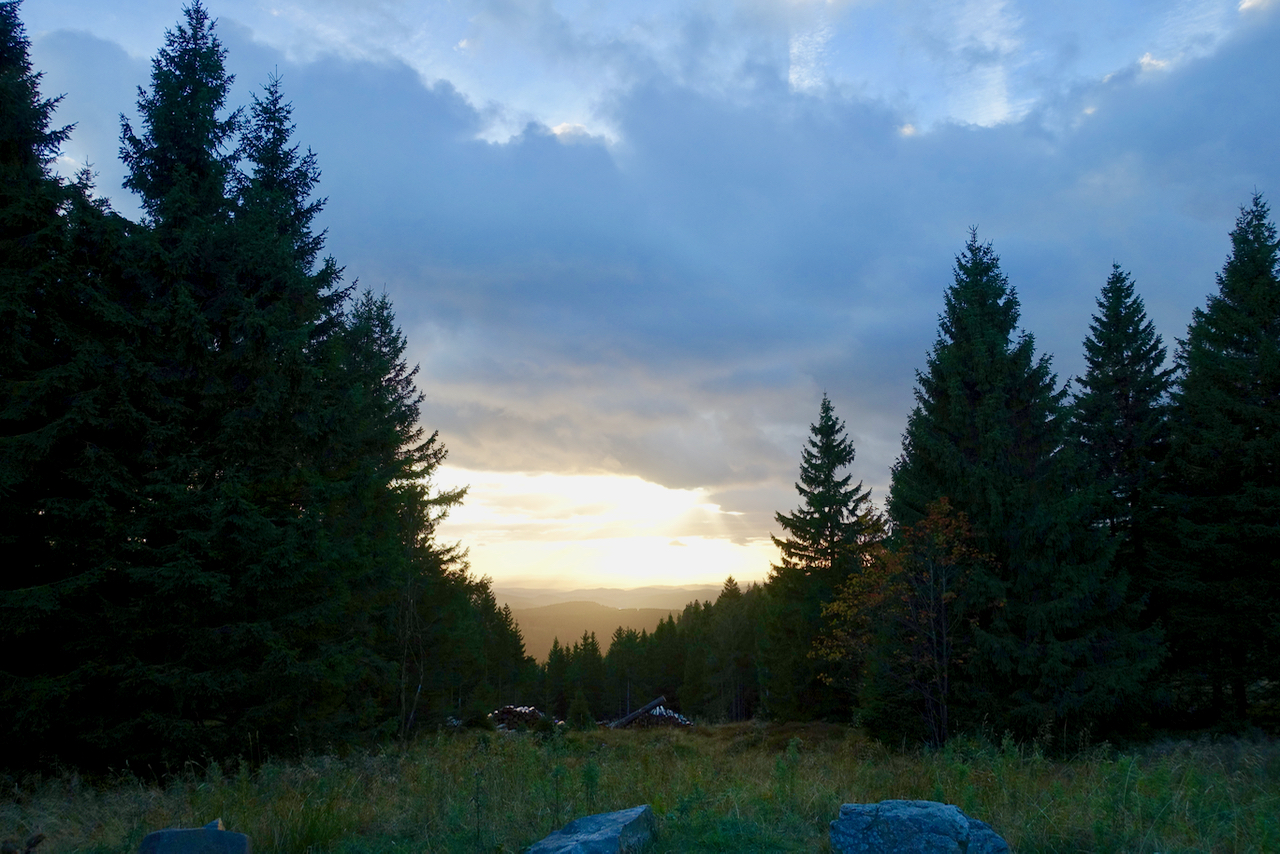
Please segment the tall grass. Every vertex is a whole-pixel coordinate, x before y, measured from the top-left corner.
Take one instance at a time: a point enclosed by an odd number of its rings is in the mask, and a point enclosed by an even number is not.
[[[949,802],[992,825],[1019,852],[1280,852],[1280,745],[1274,742],[1169,743],[1122,755],[1099,749],[1070,761],[1048,760],[1033,746],[956,741],[942,752],[896,751],[869,740],[853,729],[828,725],[768,725],[749,723],[682,730],[602,731],[542,737],[524,733],[462,732],[425,737],[407,748],[338,758],[320,755],[298,763],[268,763],[257,769],[189,765],[185,773],[159,780],[130,771],[88,784],[72,773],[7,781],[0,813],[0,837],[20,839],[37,830],[48,835],[40,854],[76,851],[131,854],[150,830],[172,826],[198,826],[220,816],[228,828],[249,834],[258,854],[318,852],[516,852],[577,816],[649,803],[659,819],[658,851],[826,851],[828,826],[841,803],[912,797]]]

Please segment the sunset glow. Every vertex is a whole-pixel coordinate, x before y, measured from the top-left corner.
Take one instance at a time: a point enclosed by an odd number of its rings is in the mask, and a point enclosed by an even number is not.
[[[706,490],[670,489],[635,477],[604,474],[573,475],[478,472],[444,466],[435,479],[439,488],[470,487],[464,504],[453,511],[438,533],[444,542],[460,541],[468,550],[473,573],[492,577],[495,584],[549,587],[623,587],[719,583],[731,574],[743,584],[764,579],[778,552],[767,536],[735,539],[732,535],[734,515],[707,501]]]

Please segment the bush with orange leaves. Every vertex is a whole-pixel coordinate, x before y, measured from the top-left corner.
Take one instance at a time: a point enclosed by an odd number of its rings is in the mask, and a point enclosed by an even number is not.
[[[949,703],[953,673],[972,656],[971,623],[977,615],[964,613],[962,593],[974,568],[993,559],[973,547],[974,539],[965,513],[955,510],[945,496],[929,504],[926,516],[915,525],[898,527],[893,538],[844,583],[834,600],[822,607],[827,629],[817,643],[814,655],[831,660],[853,660],[865,666],[872,658],[882,663],[890,676],[918,699],[928,739],[937,746],[946,742],[950,726]]]

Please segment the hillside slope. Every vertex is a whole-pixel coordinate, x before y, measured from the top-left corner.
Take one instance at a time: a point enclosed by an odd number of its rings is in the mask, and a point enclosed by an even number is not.
[[[598,588],[560,589],[511,586],[503,584],[492,588],[499,605],[507,604],[514,610],[526,610],[568,602],[590,602],[618,609],[672,609],[681,611],[687,603],[697,600],[715,601],[721,589],[721,585],[650,586],[631,588]]]

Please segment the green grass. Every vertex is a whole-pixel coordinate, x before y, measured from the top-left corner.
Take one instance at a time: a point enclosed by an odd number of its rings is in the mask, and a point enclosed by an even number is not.
[[[657,814],[660,836],[654,852],[826,851],[827,829],[841,803],[910,797],[946,801],[991,824],[1019,854],[1046,852],[1280,852],[1280,744],[1273,742],[1168,743],[1117,756],[1102,748],[1068,762],[1047,759],[1033,747],[956,740],[945,752],[902,752],[885,748],[850,728],[818,724],[768,725],[749,723],[682,730],[574,733],[542,740],[531,734],[465,732],[426,737],[404,750],[265,765],[256,772],[190,765],[184,774],[157,781],[127,773],[89,785],[72,774],[5,782],[7,792],[0,806],[0,836],[17,840],[39,830],[48,836],[39,854],[75,851],[132,854],[147,831],[170,826],[198,826],[220,816],[228,828],[250,834],[257,854],[319,852],[517,852],[574,817],[648,803]]]

